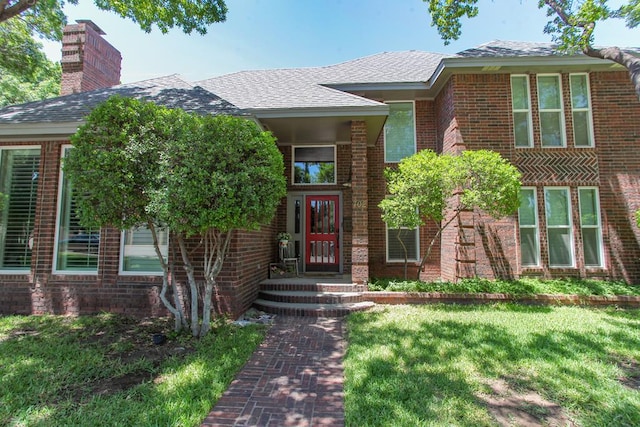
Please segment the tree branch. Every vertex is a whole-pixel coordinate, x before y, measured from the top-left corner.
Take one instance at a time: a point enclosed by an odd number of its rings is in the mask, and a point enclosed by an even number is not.
[[[634,86],[635,91],[640,99],[640,58],[628,53],[617,47],[595,48],[587,45],[583,50],[584,54],[588,56],[612,61],[623,66],[628,69],[631,82]]]
[[[0,22],[3,22],[16,16],[33,7],[37,2],[37,0],[21,0],[14,4],[8,6],[8,0],[0,0]]]

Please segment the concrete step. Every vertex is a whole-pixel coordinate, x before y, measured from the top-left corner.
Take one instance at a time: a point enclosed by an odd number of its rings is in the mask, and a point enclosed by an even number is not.
[[[265,281],[260,284],[260,290],[269,291],[293,291],[316,292],[363,292],[367,290],[366,286],[355,284],[336,283],[312,282],[280,282],[269,280],[270,281]]]
[[[343,317],[353,312],[366,310],[373,307],[375,304],[371,302],[341,303],[335,304],[302,303],[281,302],[265,300],[258,298],[253,304],[256,309],[273,314],[290,316],[311,317]]]
[[[277,302],[300,303],[323,304],[345,304],[362,302],[362,292],[327,292],[307,291],[273,290],[260,290],[258,298],[269,301]]]

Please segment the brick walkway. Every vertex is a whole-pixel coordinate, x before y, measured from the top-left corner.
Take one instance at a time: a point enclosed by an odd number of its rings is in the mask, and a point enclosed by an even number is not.
[[[339,427],[344,425],[343,390],[343,371],[342,360],[344,353],[343,324],[341,319],[293,317],[278,317],[264,341],[234,380],[200,427],[227,426],[325,426]]]

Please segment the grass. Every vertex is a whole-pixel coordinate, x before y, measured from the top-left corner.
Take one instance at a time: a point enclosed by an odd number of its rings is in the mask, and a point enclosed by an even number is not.
[[[510,304],[460,306],[455,305],[391,306],[378,308],[373,311],[353,314],[348,318],[348,347],[345,359],[345,405],[347,426],[497,426],[497,417],[506,410],[511,421],[518,425],[519,416],[532,416],[543,425],[554,425],[549,420],[565,425],[569,419],[581,426],[640,426],[640,310],[592,309],[576,307],[533,307]],[[518,408],[507,406],[509,395]],[[494,389],[501,383],[502,391]]]
[[[264,337],[265,328],[257,326],[238,327],[220,322],[203,340],[193,340],[186,336],[170,336],[164,346],[153,346],[150,336],[155,332],[171,330],[171,322],[166,319],[150,319],[144,322],[115,315],[105,315],[72,318],[56,316],[0,316],[0,426],[94,426],[99,425],[122,426],[198,426],[235,375]]]
[[[388,279],[376,279],[369,283],[369,290],[374,291],[432,292],[455,293],[501,293],[513,295],[556,294],[567,294],[587,296],[596,295],[606,296],[621,295],[640,295],[640,286],[629,285],[621,281],[607,281],[583,279],[568,279],[546,280],[531,278],[510,281],[504,280],[492,280],[477,278],[461,280],[457,283],[445,282],[433,282],[407,281]]]

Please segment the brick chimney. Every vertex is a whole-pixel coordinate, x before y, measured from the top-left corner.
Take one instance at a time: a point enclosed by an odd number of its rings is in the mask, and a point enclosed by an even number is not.
[[[76,20],[77,24],[69,24],[63,29],[62,52],[61,64],[62,68],[61,95],[65,95],[109,87],[119,84],[122,58],[120,52],[101,37],[106,34],[94,23],[89,20]]]

